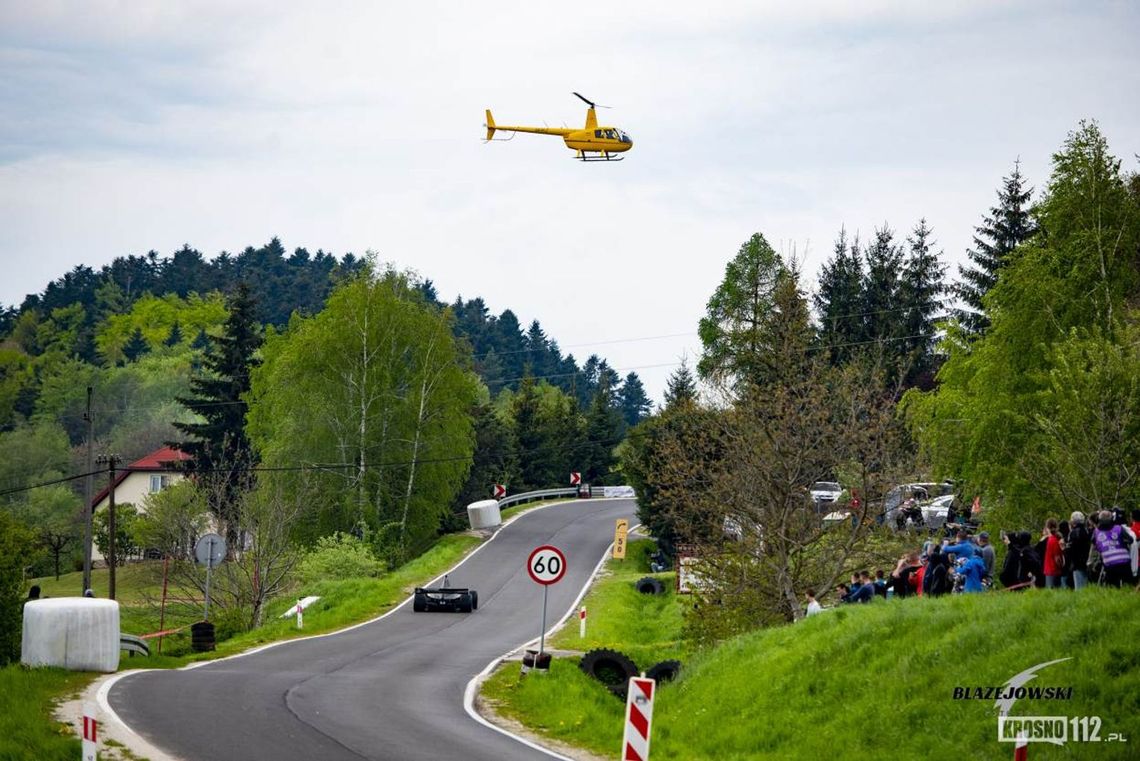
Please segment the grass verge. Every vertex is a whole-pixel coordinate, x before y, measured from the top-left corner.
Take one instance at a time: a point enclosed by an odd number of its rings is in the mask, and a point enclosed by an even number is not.
[[[72,761],[80,757],[80,743],[69,727],[56,721],[52,716],[53,707],[59,701],[83,689],[96,676],[88,673],[77,673],[54,668],[28,669],[16,664],[0,669],[0,761]]]
[[[1036,590],[1023,594],[998,593],[893,601],[830,611],[809,620],[746,635],[696,655],[676,683],[662,689],[654,707],[653,759],[906,759],[950,755],[961,758],[1011,758],[1012,744],[998,742],[994,700],[953,700],[954,687],[1000,686],[1017,673],[1048,660],[1073,658],[1043,670],[1032,686],[1073,687],[1071,700],[1019,700],[1013,715],[1099,717],[1102,723],[1100,743],[1034,744],[1031,759],[1131,759],[1140,736],[1140,655],[1131,633],[1140,630],[1140,601],[1132,591],[1089,589],[1076,593]],[[580,673],[570,660],[556,662],[546,678],[518,680],[516,669],[503,669],[487,683],[487,696],[503,712],[541,734],[603,754],[613,754],[619,746],[625,707]],[[1109,733],[1125,734],[1129,742],[1106,742]]]
[[[628,543],[626,561],[608,559],[583,603],[588,611],[587,637],[580,639],[578,623],[573,619],[549,641],[552,648],[582,650],[609,648],[625,653],[643,670],[664,659],[680,659],[684,663],[690,654],[682,639],[682,599],[674,595],[675,573],[650,574],[648,556],[655,546],[651,540],[638,540]],[[602,755],[613,755],[620,746],[624,704],[597,681],[579,671],[577,657],[554,659],[549,674],[533,673],[521,678],[518,663],[505,663],[484,683],[480,696],[502,714],[547,737],[582,747]],[[666,590],[661,596],[637,593],[635,582],[648,574],[660,579]]]

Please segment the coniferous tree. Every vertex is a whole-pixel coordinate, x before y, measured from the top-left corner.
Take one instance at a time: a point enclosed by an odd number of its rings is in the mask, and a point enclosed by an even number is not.
[[[525,359],[532,375],[539,379],[543,379],[552,374],[548,359],[549,346],[547,337],[537,319],[530,324],[524,339]]]
[[[698,393],[694,376],[688,367],[687,360],[683,358],[679,368],[668,377],[664,398],[666,411],[679,407],[696,404]]]
[[[903,258],[902,248],[893,242],[894,233],[887,224],[880,228],[876,229],[872,241],[865,249],[866,272],[864,281],[863,320],[865,340],[878,344],[870,348],[880,353],[887,360],[887,365],[897,368],[902,350],[900,340],[904,335],[899,318],[900,300],[899,281]]]
[[[835,243],[833,257],[822,267],[819,278],[819,291],[814,297],[814,304],[820,319],[820,342],[833,364],[844,364],[857,352],[858,346],[865,338],[863,321],[864,301],[864,275],[858,238],[849,243],[847,239],[846,230],[842,228]]]
[[[540,405],[533,377],[527,373],[519,384],[518,390],[512,400],[511,412],[518,449],[519,466],[523,490],[546,487],[544,481],[546,474],[543,459],[546,452],[546,442],[540,418]]]
[[[900,315],[903,321],[903,334],[902,347],[908,362],[907,385],[920,385],[928,388],[933,383],[935,331],[935,321],[943,313],[941,297],[945,290],[943,282],[946,266],[940,263],[939,255],[933,251],[932,231],[922,218],[907,241],[909,250],[899,285],[900,300],[905,309]]]
[[[195,338],[191,343],[191,348],[197,351],[205,351],[210,345],[210,339],[204,329],[199,331]]]
[[[610,473],[616,461],[614,449],[621,440],[623,433],[623,422],[613,402],[613,391],[608,381],[603,380],[592,400],[586,415],[585,443],[582,449],[582,472],[585,483],[602,483]]]
[[[179,322],[176,320],[173,324],[169,333],[163,344],[168,347],[172,347],[176,346],[182,342],[183,337]]]
[[[490,498],[492,486],[497,483],[505,484],[511,493],[522,492],[522,479],[519,469],[518,446],[513,430],[499,418],[492,403],[478,406],[474,415],[474,426],[475,444],[472,464],[465,483],[457,496],[453,506],[453,512],[462,513],[472,501]]]
[[[125,345],[123,349],[123,354],[127,361],[133,362],[149,351],[149,347],[140,329],[136,327]]]
[[[174,422],[175,429],[191,438],[171,445],[191,456],[185,467],[199,474],[199,483],[206,485],[211,509],[225,524],[232,540],[236,531],[235,513],[241,493],[250,487],[252,480],[251,468],[256,459],[245,429],[245,419],[248,406],[243,396],[250,390],[250,371],[261,363],[255,355],[262,342],[259,326],[254,316],[256,305],[247,286],[241,282],[229,304],[229,314],[221,335],[214,338],[204,354],[206,373],[191,379],[192,398],[177,398],[178,402],[205,421],[190,423]]]
[[[627,426],[632,427],[636,425],[650,414],[652,410],[652,403],[646,394],[642,383],[636,372],[630,372],[623,381],[618,392],[618,405],[623,419]]]
[[[975,229],[974,247],[966,252],[972,264],[968,266],[958,265],[960,281],[953,288],[954,294],[968,307],[956,311],[955,316],[969,334],[981,334],[988,328],[990,320],[985,313],[983,298],[996,283],[999,271],[1008,263],[1009,257],[1016,247],[1036,233],[1038,227],[1030,214],[1029,200],[1033,192],[1021,174],[1018,160],[1011,175],[1004,178],[998,193],[998,203]]]

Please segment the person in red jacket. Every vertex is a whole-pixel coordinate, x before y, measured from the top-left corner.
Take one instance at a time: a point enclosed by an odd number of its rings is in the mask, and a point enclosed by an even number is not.
[[[1064,550],[1064,542],[1058,529],[1058,521],[1054,518],[1049,518],[1046,522],[1042,537],[1045,541],[1043,562],[1046,588],[1063,588]]]

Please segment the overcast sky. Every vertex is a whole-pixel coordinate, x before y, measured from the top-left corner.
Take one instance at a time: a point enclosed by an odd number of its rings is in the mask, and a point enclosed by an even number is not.
[[[367,250],[433,280],[443,300],[482,296],[495,314],[510,307],[525,325],[533,319],[579,359],[597,351],[622,373],[637,370],[655,400],[682,355],[699,356],[696,325],[729,260],[753,232],[761,231],[778,250],[802,257],[809,288],[840,227],[866,234],[885,222],[904,233],[925,215],[951,268],[963,259],[972,231],[1017,157],[1036,188],[1047,181],[1050,157],[1082,117],[1098,119],[1115,153],[1133,170],[1140,142],[1140,4],[1132,2],[705,2],[404,2],[68,2],[0,0],[0,303],[15,304],[80,263],[97,268],[117,256],[156,250],[166,256],[187,242],[209,257],[280,237],[285,246],[362,254]],[[571,90],[613,107],[598,118],[632,133],[635,147],[620,164],[580,164],[556,137],[523,135],[510,142],[481,143],[485,107],[500,124],[581,125],[585,110]]]

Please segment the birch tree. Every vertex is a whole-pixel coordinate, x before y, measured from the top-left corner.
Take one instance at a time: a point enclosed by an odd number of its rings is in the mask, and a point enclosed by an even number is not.
[[[300,536],[310,539],[337,531],[358,532],[366,526],[391,559],[416,551],[430,541],[470,467],[473,445],[472,410],[478,382],[457,349],[450,328],[451,312],[425,302],[413,276],[389,269],[379,274],[365,272],[333,293],[323,311],[311,318],[294,317],[285,333],[268,337],[263,366],[254,376],[250,431],[267,467],[303,468],[313,471],[314,508],[305,516]]]

